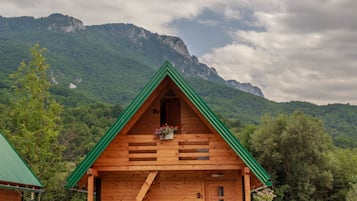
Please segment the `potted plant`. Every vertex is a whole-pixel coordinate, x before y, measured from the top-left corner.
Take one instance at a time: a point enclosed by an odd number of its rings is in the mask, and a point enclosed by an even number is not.
[[[156,129],[155,131],[155,135],[161,140],[169,140],[173,139],[174,133],[177,129],[177,126],[170,126],[166,123],[161,126],[161,127]]]

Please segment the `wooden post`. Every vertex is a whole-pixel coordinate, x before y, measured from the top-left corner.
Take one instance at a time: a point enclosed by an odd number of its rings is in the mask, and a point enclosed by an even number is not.
[[[87,194],[87,201],[94,201],[94,179],[96,175],[97,177],[97,171],[91,168],[90,167],[87,171],[88,181],[87,186],[88,184],[87,189],[88,193]]]
[[[94,175],[88,175],[88,187],[87,191],[88,191],[87,197],[87,201],[94,201]]]
[[[244,181],[245,201],[251,201],[250,183],[250,169],[248,167],[244,167],[243,173],[244,175]]]

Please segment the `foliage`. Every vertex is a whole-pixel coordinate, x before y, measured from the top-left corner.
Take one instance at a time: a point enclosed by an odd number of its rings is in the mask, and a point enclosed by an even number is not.
[[[58,138],[61,128],[61,114],[63,109],[61,105],[55,102],[50,96],[49,90],[50,84],[47,78],[47,71],[49,66],[45,61],[43,54],[45,50],[37,44],[31,49],[32,57],[28,63],[22,61],[16,73],[11,76],[15,81],[13,87],[13,97],[11,97],[11,103],[7,111],[8,121],[4,122],[4,126],[7,134],[11,142],[17,149],[22,157],[30,166],[33,171],[43,183],[47,191],[45,198],[50,199],[56,197],[56,193],[54,192],[64,178],[61,172],[63,169],[61,165],[63,147],[58,142]]]
[[[85,94],[81,92],[64,87],[56,85],[57,86],[51,86],[50,90],[51,96],[53,96],[56,100],[56,101],[62,105],[67,108],[72,108],[98,103],[98,102],[99,101],[89,97]]]
[[[299,201],[308,200],[328,200],[333,187],[333,168],[329,161],[332,161],[329,155],[333,146],[331,140],[324,130],[322,123],[319,119],[308,116],[301,112],[295,112],[290,116],[281,115],[275,118],[268,116],[263,117],[262,124],[251,137],[251,141],[255,156],[271,175],[274,183],[277,187],[285,185],[282,200],[295,200]]]
[[[331,200],[345,200],[345,198],[350,199],[349,197],[355,193],[354,187],[357,183],[357,166],[356,168],[357,160],[357,149],[347,149],[335,148],[332,155],[333,161],[332,160],[333,165],[334,179],[334,189],[333,196]],[[338,199],[342,197],[343,199]]]
[[[344,200],[352,178],[356,176],[356,168],[351,165],[347,166],[342,166],[345,158],[351,156],[345,153],[336,154],[331,140],[324,130],[322,123],[319,119],[306,115],[298,110],[290,116],[280,115],[274,118],[270,116],[263,116],[262,123],[251,136],[251,148],[258,161],[263,165],[270,174],[276,189],[277,196],[276,200],[294,200],[298,201],[311,200]]]
[[[236,125],[235,127],[247,124],[252,124],[257,125],[261,123],[261,116],[268,115],[276,116],[280,114],[284,114],[291,115],[294,111],[298,110],[317,118],[321,119],[324,123],[327,133],[332,136],[332,138],[335,144],[340,147],[347,148],[357,147],[357,136],[355,130],[357,130],[357,106],[338,104],[333,104],[322,106],[318,106],[310,103],[300,102],[278,103],[259,97],[236,90],[233,90],[226,86],[194,78],[189,78],[188,80],[193,87],[203,99],[207,102],[211,109],[216,113],[224,115],[228,122],[240,121],[242,125]]]
[[[86,105],[70,108],[65,109],[63,116],[63,124],[65,125],[63,129],[60,141],[66,147],[64,151],[64,159],[73,162],[79,162],[91,149],[95,144],[101,138],[123,110],[120,105],[111,105],[103,103],[94,103],[92,104]]]
[[[347,194],[347,199],[345,200],[350,201],[357,201],[357,184],[354,184],[353,186]]]
[[[251,125],[248,125],[241,130],[240,131],[236,131],[234,128],[233,130],[235,134],[236,138],[238,138],[241,144],[243,144],[246,148],[247,150],[251,152],[251,137],[255,131],[256,131],[258,127],[255,125],[249,124]]]

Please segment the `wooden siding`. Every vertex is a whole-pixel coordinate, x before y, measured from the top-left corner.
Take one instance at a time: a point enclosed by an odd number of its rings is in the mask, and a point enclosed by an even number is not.
[[[238,171],[225,171],[221,172],[213,171],[167,171],[163,172],[160,172],[153,182],[143,200],[148,201],[166,200],[179,201],[185,200],[186,201],[192,201],[205,200],[205,196],[207,195],[207,184],[224,183],[232,184],[225,189],[231,191],[234,197],[234,201],[241,201],[243,196],[242,193],[242,186],[241,173]],[[106,172],[100,173],[102,184],[101,200],[104,201],[114,200],[129,201],[135,200],[136,196],[144,182],[146,177],[150,173],[147,171],[136,172],[130,171],[132,172]],[[220,173],[224,177],[215,178],[210,175]]]
[[[132,127],[127,134],[132,135],[154,133],[156,128],[160,127],[160,117],[161,99],[164,97],[161,95],[156,98],[147,108],[141,108],[145,111],[139,112],[143,114],[135,123]],[[203,133],[207,134],[212,132],[210,130],[205,123],[200,120],[204,117],[200,117],[193,111],[191,106],[188,104],[184,98],[180,99],[180,106],[181,110],[179,115],[181,119],[180,120],[181,124],[172,126],[179,126],[179,133],[183,133],[187,134],[194,133]],[[181,93],[177,92],[178,96],[179,98]]]
[[[127,133],[119,133],[107,148],[96,161],[93,167],[100,171],[125,170],[167,170],[173,168],[185,170],[196,169],[194,170],[217,169],[241,169],[244,165],[242,161],[232,150],[229,146],[217,133],[213,133],[207,126],[207,122],[202,121],[202,117],[197,114],[193,108],[180,92],[173,86],[167,83],[161,87],[153,94],[158,94],[151,101],[146,103],[146,107],[142,107],[138,113],[142,114],[136,121],[130,124],[134,125],[129,129]],[[181,118],[179,127],[179,131],[175,136],[173,140],[162,141],[154,137],[154,130],[160,126],[160,105],[165,94],[168,90],[172,90],[176,94],[180,101],[180,115],[176,115]]]
[[[173,168],[190,170],[189,169],[203,170],[206,169],[241,169],[244,165],[241,160],[217,134],[176,134],[173,140],[162,141],[155,138],[153,134],[148,134],[146,135],[118,135],[98,159],[93,166],[97,171],[114,170],[165,170]]]
[[[201,120],[198,116],[185,101],[181,101],[181,133],[188,134],[193,134],[198,133],[207,134],[211,133],[211,132],[207,126]]]
[[[0,200],[3,201],[21,201],[21,197],[20,192],[18,192],[11,190],[0,189]]]

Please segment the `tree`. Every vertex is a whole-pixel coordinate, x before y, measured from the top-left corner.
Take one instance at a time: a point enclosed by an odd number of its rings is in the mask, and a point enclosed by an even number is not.
[[[257,126],[255,125],[249,124],[240,131],[239,132],[235,132],[234,135],[239,139],[240,143],[244,145],[245,146],[247,150],[251,152],[251,137],[256,130],[257,130]],[[233,132],[237,130],[235,129],[233,129]]]
[[[323,125],[319,119],[307,116],[301,112],[294,112],[291,116],[281,115],[275,118],[268,116],[262,117],[262,124],[254,133],[251,137],[251,147],[258,160],[267,170],[271,175],[276,188],[277,200],[307,201],[316,200],[328,200],[329,193],[333,187],[333,179],[331,159],[332,142],[329,136],[325,133]]]
[[[46,188],[47,192],[44,200],[54,199],[53,189],[58,187],[59,177],[61,177],[61,169],[62,147],[58,142],[58,137],[61,129],[60,118],[63,107],[51,99],[49,91],[50,83],[47,79],[47,71],[50,65],[46,64],[44,54],[45,50],[37,44],[31,48],[31,60],[27,63],[23,61],[16,72],[10,76],[14,79],[13,92],[14,96],[12,98],[9,113],[9,121],[5,122],[8,135],[10,140],[19,152],[22,157],[27,163],[42,182]]]
[[[356,201],[357,199],[356,195],[357,173],[357,166],[356,168],[357,160],[357,149],[344,149],[335,147],[333,155],[333,161],[332,159],[334,170],[333,168],[334,182],[334,187],[330,197],[333,198],[329,200],[343,200]]]

